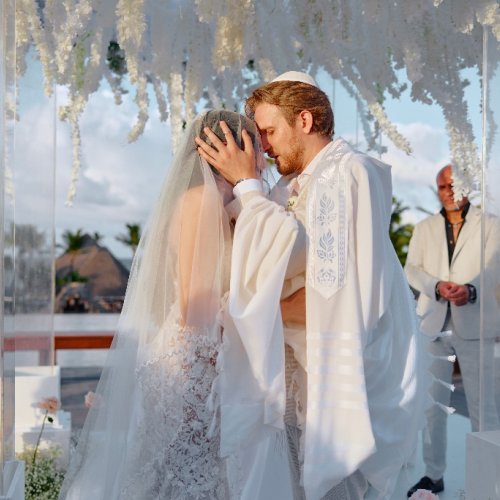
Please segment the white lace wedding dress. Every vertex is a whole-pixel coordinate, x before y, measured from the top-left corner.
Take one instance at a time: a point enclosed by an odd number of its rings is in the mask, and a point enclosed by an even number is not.
[[[159,356],[154,356],[140,364],[136,370],[140,397],[137,410],[137,427],[135,443],[131,443],[130,466],[120,498],[134,500],[141,498],[153,499],[212,500],[229,498],[224,460],[219,457],[220,421],[214,403],[216,397],[214,383],[216,376],[216,363],[220,347],[220,341],[210,339],[208,333],[166,324],[162,329],[162,336],[167,337],[168,351]]]
[[[214,129],[223,119],[240,139],[243,126],[258,140],[255,124],[238,114],[222,110],[205,113],[196,118],[185,132],[184,141],[177,152],[134,257],[124,305],[113,344],[109,352],[96,392],[96,402],[90,410],[68,469],[60,496],[61,500],[222,500],[235,497],[229,490],[226,460],[220,457],[220,420],[217,387],[221,345],[221,304],[228,289],[231,252],[231,228],[224,207],[233,190],[198,154],[194,140],[206,125]]]

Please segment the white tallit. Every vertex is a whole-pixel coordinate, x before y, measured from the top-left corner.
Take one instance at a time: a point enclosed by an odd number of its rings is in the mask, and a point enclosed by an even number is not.
[[[388,235],[392,192],[390,167],[365,155],[353,151],[345,141],[338,139],[315,170],[309,189],[308,202],[308,263],[306,284],[308,391],[304,472],[304,483],[308,498],[319,498],[332,486],[359,468],[374,487],[385,496],[390,495],[400,469],[409,458],[415,447],[417,434],[422,424],[425,393],[423,381],[424,367],[413,302],[399,262]]]
[[[303,482],[308,500],[319,499],[344,478],[358,469],[383,496],[389,496],[400,469],[414,450],[418,430],[423,422],[424,390],[421,380],[422,361],[415,315],[409,289],[388,235],[391,207],[391,178],[388,166],[352,150],[344,140],[338,139],[320,151],[321,157],[309,181],[306,225],[308,246],[307,251],[307,413],[305,425]],[[279,296],[269,287],[254,287],[250,297],[245,289],[235,288],[236,265],[240,265],[248,283],[271,269],[284,275],[282,262],[287,256],[278,249],[293,237],[294,227],[289,223],[290,214],[258,193],[244,201],[234,241],[230,306],[230,314],[237,312],[238,330],[250,338],[269,339],[281,335],[275,321],[255,323],[255,318],[272,317],[271,310],[279,311]],[[260,358],[282,360],[282,353],[277,343],[267,350],[247,351],[255,379],[266,375],[259,366]],[[276,247],[276,266],[271,265],[271,257],[267,256],[266,267],[258,267],[262,235]],[[238,263],[235,256],[240,254],[246,256]],[[255,262],[248,274],[248,261]],[[270,388],[267,395],[278,396]],[[267,387],[274,387],[269,377]]]

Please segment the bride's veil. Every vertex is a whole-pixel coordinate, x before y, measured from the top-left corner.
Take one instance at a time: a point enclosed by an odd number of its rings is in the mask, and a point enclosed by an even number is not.
[[[215,397],[212,389],[221,339],[219,312],[225,294],[228,290],[231,248],[231,228],[224,206],[232,197],[231,186],[197,154],[194,137],[202,134],[203,126],[209,126],[223,139],[218,122],[224,119],[240,144],[242,127],[250,132],[259,151],[258,133],[252,121],[238,114],[222,110],[202,113],[188,126],[181,145],[173,160],[134,257],[122,313],[94,399],[65,478],[60,497],[66,499],[112,499],[185,498],[222,498],[226,496],[221,480],[225,473],[224,465],[218,457],[218,420],[209,399]]]

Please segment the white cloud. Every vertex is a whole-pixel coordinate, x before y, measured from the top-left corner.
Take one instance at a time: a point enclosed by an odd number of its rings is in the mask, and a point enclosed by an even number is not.
[[[125,95],[122,106],[117,106],[110,91],[105,89],[92,97],[81,121],[81,129],[83,149],[82,166],[77,186],[77,193],[72,207],[66,207],[65,202],[71,174],[71,142],[69,126],[56,119],[54,101],[37,94],[28,86],[20,88],[30,105],[23,105],[20,121],[16,125],[16,159],[15,164],[16,220],[20,223],[32,223],[42,227],[50,227],[54,208],[58,241],[63,230],[81,228],[89,232],[97,231],[105,236],[103,242],[119,257],[129,257],[129,250],[115,239],[116,235],[125,231],[125,223],[144,223],[155,199],[166,172],[170,159],[170,126],[160,122],[157,113],[151,113],[151,122],[140,139],[134,144],[127,144],[127,135],[134,123],[137,110],[131,95]],[[57,126],[57,173],[55,183],[55,206],[51,195],[53,191],[54,139],[54,126]],[[65,90],[58,90],[58,104],[64,103]]]
[[[444,129],[434,127],[428,124],[418,122],[407,124],[397,124],[398,130],[409,140],[413,150],[412,155],[408,156],[388,141],[383,141],[388,150],[383,156],[383,161],[392,165],[393,185],[393,191],[395,196],[403,201],[403,204],[410,207],[409,211],[405,213],[406,220],[413,222],[420,220],[427,215],[423,212],[419,211],[417,207],[421,207],[432,212],[438,211],[440,206],[434,191],[436,174],[439,170],[449,162],[448,138]]]

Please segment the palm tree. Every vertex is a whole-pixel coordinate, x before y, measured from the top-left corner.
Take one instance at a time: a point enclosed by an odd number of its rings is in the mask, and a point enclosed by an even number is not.
[[[67,229],[62,235],[62,239],[64,244],[63,246],[66,253],[74,253],[82,248],[84,241],[84,234],[82,229],[78,229],[75,233]]]
[[[411,224],[402,224],[402,214],[410,208],[403,205],[401,201],[393,197],[392,200],[392,209],[389,232],[391,241],[394,247],[402,266],[404,266],[406,261],[409,243],[413,232],[414,226]]]
[[[56,277],[56,294],[61,287],[68,283],[75,282],[86,282],[88,279],[80,275],[78,271],[74,269],[74,260],[78,252],[83,246],[85,239],[85,235],[82,229],[77,229],[75,233],[67,229],[62,235],[63,245],[59,245],[64,248],[64,252],[70,256],[70,270],[62,277]]]
[[[131,248],[133,256],[135,252],[140,240],[141,234],[141,229],[140,224],[126,224],[127,234],[121,234],[115,237],[118,241]]]
[[[96,231],[92,234],[92,237],[96,243],[96,244],[100,245],[101,240],[102,242],[103,237],[104,236],[100,233]]]

